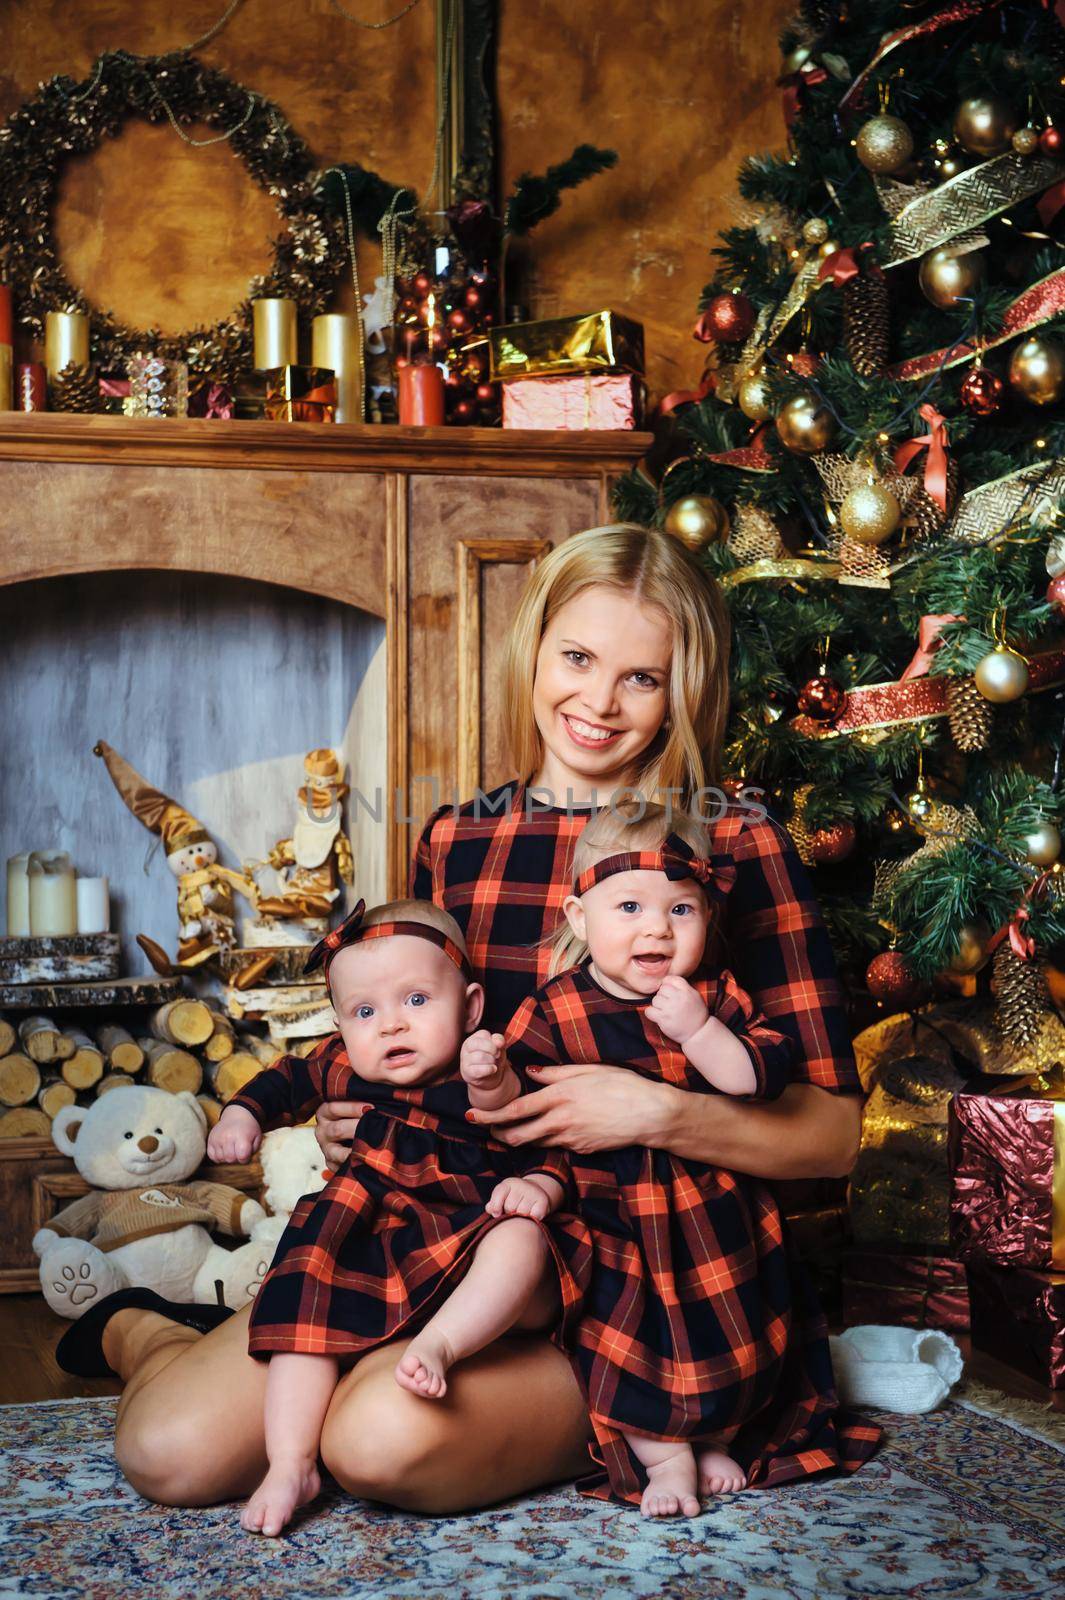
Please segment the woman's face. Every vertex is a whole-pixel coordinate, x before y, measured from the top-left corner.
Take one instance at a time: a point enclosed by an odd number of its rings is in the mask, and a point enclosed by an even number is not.
[[[667,711],[672,629],[666,613],[610,585],[593,585],[574,597],[555,614],[542,636],[537,658],[533,694],[534,717],[544,745],[544,757],[536,785],[553,791],[555,804],[566,804],[566,788],[586,790],[592,785],[608,791],[617,781],[623,781],[659,731]]]

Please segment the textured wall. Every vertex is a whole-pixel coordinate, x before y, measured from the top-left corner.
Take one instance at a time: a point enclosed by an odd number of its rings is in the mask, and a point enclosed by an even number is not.
[[[6,645],[4,729],[9,759],[0,766],[0,859],[34,848],[68,850],[80,874],[110,877],[114,928],[123,934],[124,971],[148,970],[132,935],[145,931],[172,951],[176,934],[176,884],[150,833],[127,811],[91,747],[103,737],[152,783],[197,814],[219,845],[225,865],[263,859],[275,840],[290,834],[305,751],[321,745],[340,746],[347,757],[350,781],[372,801],[374,789],[386,781],[383,623],[355,609],[270,585],[158,571],[52,579],[0,589],[0,634]],[[365,808],[350,808],[359,890],[371,905],[385,894],[385,827],[373,824]]]
[[[564,209],[533,237],[526,284],[537,315],[610,306],[640,318],[647,326],[650,382],[655,393],[689,383],[699,369],[700,351],[688,337],[716,230],[729,222],[736,164],[745,152],[782,143],[775,36],[791,0],[703,0],[694,8],[641,0],[575,5],[556,0],[500,0],[499,90],[504,178],[561,158],[582,139],[618,149],[620,165],[565,201]],[[71,162],[64,186],[58,232],[72,275],[96,300],[132,321],[175,329],[222,314],[242,297],[249,277],[262,266],[274,220],[272,208],[222,146],[190,151],[167,127],[133,126],[93,157]],[[224,31],[200,51],[204,59],[277,101],[322,164],[347,157],[424,190],[431,169],[434,113],[433,0],[424,0],[395,27],[375,33],[346,22],[326,0],[245,0]],[[81,78],[101,49],[158,52],[191,41],[221,15],[224,0],[172,0],[165,6],[133,0],[6,0],[0,11],[0,116],[5,116],[45,78],[60,70]],[[372,20],[397,10],[395,0],[350,0],[348,10]],[[368,288],[377,253],[365,243],[361,268]]]

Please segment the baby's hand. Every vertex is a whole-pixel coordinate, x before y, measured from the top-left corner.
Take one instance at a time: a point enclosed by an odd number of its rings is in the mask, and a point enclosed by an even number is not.
[[[221,1163],[246,1162],[258,1148],[262,1139],[262,1132],[256,1119],[246,1108],[239,1106],[228,1106],[222,1113],[217,1123],[210,1131],[207,1143],[207,1155],[212,1162]]]
[[[486,1206],[486,1210],[491,1216],[519,1215],[541,1220],[546,1217],[551,1207],[546,1191],[530,1179],[514,1177],[502,1180],[493,1191]]]
[[[664,978],[645,1014],[656,1023],[667,1037],[682,1045],[705,1024],[709,1015],[708,1007],[693,987],[683,977],[671,974]]]
[[[485,1029],[481,1029],[464,1039],[460,1052],[460,1075],[467,1085],[483,1090],[495,1089],[501,1085],[507,1065],[504,1047],[504,1036],[500,1033],[491,1033]]]

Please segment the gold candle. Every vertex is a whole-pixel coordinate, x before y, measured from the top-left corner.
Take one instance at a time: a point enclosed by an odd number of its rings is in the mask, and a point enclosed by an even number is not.
[[[350,313],[328,313],[315,316],[312,325],[312,366],[334,371],[336,381],[337,397],[335,421],[339,423],[364,421],[363,394],[364,374],[357,319]]]
[[[285,298],[264,298],[253,301],[254,355],[255,370],[262,370],[298,364],[296,302]]]
[[[48,377],[53,380],[70,364],[85,368],[89,363],[89,321],[87,316],[80,312],[51,312],[46,313],[45,360]]]

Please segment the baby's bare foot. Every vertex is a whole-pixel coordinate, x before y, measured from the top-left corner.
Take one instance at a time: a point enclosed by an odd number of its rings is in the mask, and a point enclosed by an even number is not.
[[[696,1492],[697,1476],[695,1458],[690,1446],[682,1446],[677,1453],[661,1463],[647,1468],[648,1484],[641,1499],[641,1513],[648,1517],[674,1516],[679,1514],[689,1517],[697,1516],[701,1509]]]
[[[274,1537],[287,1525],[296,1509],[318,1495],[321,1487],[320,1477],[314,1462],[298,1458],[272,1462],[264,1480],[248,1501],[241,1515],[241,1526],[246,1530]]]
[[[455,1360],[450,1344],[444,1336],[426,1328],[412,1342],[394,1370],[396,1381],[403,1387],[424,1398],[442,1398],[447,1388],[445,1375]]]
[[[723,1451],[709,1448],[700,1451],[697,1456],[699,1492],[706,1495],[738,1492],[746,1487],[746,1477],[739,1465]]]

